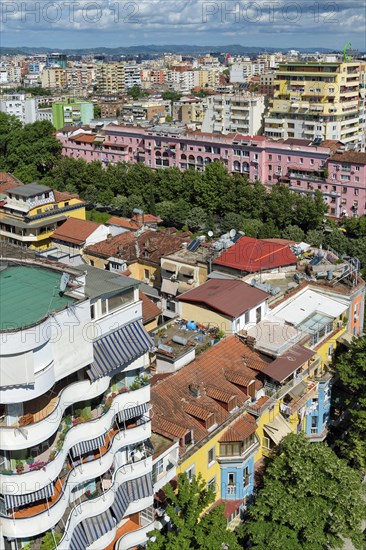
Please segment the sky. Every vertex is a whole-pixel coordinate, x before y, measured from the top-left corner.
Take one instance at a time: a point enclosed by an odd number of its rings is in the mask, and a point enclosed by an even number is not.
[[[313,48],[322,47],[341,50],[349,40],[354,49],[366,50],[366,0],[340,0],[335,2],[326,0],[134,0],[48,0],[24,1],[0,0],[1,14],[1,26],[0,45],[4,47],[25,46],[59,48],[115,47],[140,45],[187,44],[205,46],[222,46],[232,44],[279,48]]]

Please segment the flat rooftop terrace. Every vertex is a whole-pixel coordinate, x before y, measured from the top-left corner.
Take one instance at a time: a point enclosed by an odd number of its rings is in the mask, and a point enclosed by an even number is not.
[[[0,330],[4,330],[19,329],[36,323],[40,321],[52,312],[65,308],[67,305],[76,301],[75,299],[68,296],[59,296],[61,273],[46,268],[40,267],[20,265],[3,262],[0,265]]]

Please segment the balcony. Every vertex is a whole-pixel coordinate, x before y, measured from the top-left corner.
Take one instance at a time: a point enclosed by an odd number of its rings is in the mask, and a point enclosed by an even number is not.
[[[306,379],[313,374],[315,369],[321,364],[321,358],[317,357],[316,359],[312,361],[308,367],[303,370],[303,371],[290,381],[278,388],[275,385],[265,384],[264,388],[265,394],[275,400],[281,399],[301,382]]]
[[[72,447],[81,441],[98,438],[104,435],[107,447],[118,430],[112,431],[111,427],[116,420],[117,413],[128,407],[149,403],[150,397],[150,387],[147,385],[133,391],[124,391],[113,398],[113,394],[107,396],[104,403],[92,410],[92,419],[84,422],[75,422],[70,418],[64,419],[59,428],[51,447],[46,444],[46,449],[38,448],[32,456],[34,460],[34,465],[22,462],[22,468],[15,471],[3,471],[0,475],[0,480],[3,492],[21,494],[23,487],[17,487],[22,484],[18,481],[20,474],[27,487],[27,492],[32,492],[49,484],[50,480],[56,479],[62,470],[68,453]],[[131,426],[130,428],[122,431],[125,446],[139,441],[140,426]],[[87,434],[85,427],[87,423]]]
[[[6,517],[2,516],[3,534],[8,537],[16,537],[21,532],[23,537],[31,537],[54,527],[61,533],[65,533],[64,538],[71,538],[72,531],[81,520],[103,512],[112,505],[117,487],[130,480],[135,479],[152,471],[152,458],[148,453],[136,462],[129,461],[116,470],[107,489],[103,478],[112,466],[115,452],[121,448],[121,438],[115,438],[113,445],[114,449],[110,448],[109,452],[90,462],[84,462],[69,472],[55,484],[55,492],[49,503],[34,504]],[[98,477],[102,478],[101,482],[97,484],[97,491],[93,498],[85,494],[78,499],[77,503],[69,505],[71,492],[75,486]],[[126,514],[146,507],[146,498],[139,501],[131,502]],[[95,468],[93,472],[89,467],[94,464]]]
[[[147,542],[147,535],[150,531],[154,530],[154,522],[147,523],[145,526],[140,526],[129,520],[128,524],[122,525],[121,532],[122,536],[117,541],[114,547],[114,550],[127,550],[131,548],[135,548],[136,546],[143,545]],[[123,529],[126,532],[123,535]],[[117,530],[117,536],[119,534]]]

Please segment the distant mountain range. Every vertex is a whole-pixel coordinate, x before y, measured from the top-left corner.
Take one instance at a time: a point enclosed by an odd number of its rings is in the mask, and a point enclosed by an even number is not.
[[[18,47],[5,47],[1,48],[2,55],[31,54],[38,54],[55,52],[64,53],[68,55],[81,55],[96,54],[109,56],[124,55],[136,55],[141,54],[149,55],[166,53],[165,52],[189,55],[201,54],[213,52],[228,53],[232,55],[236,55],[255,54],[265,52],[270,53],[280,51],[285,52],[294,49],[302,53],[339,53],[339,51],[325,48],[300,48],[288,47],[290,48],[257,47],[243,46],[238,44],[221,46],[174,45],[139,45],[135,46],[110,48],[102,47],[95,48],[65,49],[42,47],[30,47],[26,46]]]

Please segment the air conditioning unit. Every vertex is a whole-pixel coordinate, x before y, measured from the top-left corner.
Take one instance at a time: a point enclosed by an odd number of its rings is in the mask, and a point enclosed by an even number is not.
[[[194,281],[194,279],[190,279],[186,282],[190,285],[192,285]]]
[[[149,283],[150,279],[148,278],[144,278],[143,282],[147,284]]]
[[[337,326],[338,324],[338,328],[342,328],[343,326],[343,322],[341,319],[339,322],[338,320]]]
[[[173,274],[170,279],[173,281],[175,281],[177,279],[177,275],[175,274]]]
[[[150,279],[151,281],[155,281],[155,275],[151,274],[153,275],[150,275]]]

